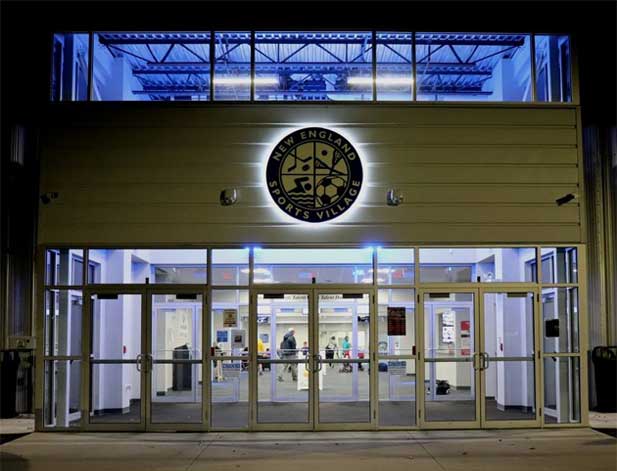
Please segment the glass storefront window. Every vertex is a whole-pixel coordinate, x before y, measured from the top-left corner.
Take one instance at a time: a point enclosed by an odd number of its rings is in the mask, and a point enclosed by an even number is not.
[[[86,101],[88,97],[89,45],[89,33],[70,33],[53,34],[51,82],[51,101]]]
[[[469,101],[526,102],[532,101],[530,39],[528,35],[517,34],[473,33],[416,33],[416,65],[417,97],[418,101]]]
[[[544,358],[544,422],[547,424],[558,424],[579,423],[581,420],[581,415],[580,366],[580,359],[577,357],[551,357],[549,356]]]
[[[373,248],[359,249],[255,249],[254,284],[285,284],[300,283],[307,284],[316,283],[349,284],[373,284],[372,263]]]
[[[430,248],[424,249],[420,248],[420,281],[424,283],[433,282],[530,282],[536,259],[536,252],[534,248]]]
[[[380,248],[377,252],[378,260],[378,268],[377,283],[380,285],[410,285],[414,283],[415,274],[414,257],[414,249],[384,249]]]
[[[571,58],[570,42],[568,36],[544,35],[535,35],[536,100],[539,102],[572,102]]]
[[[391,355],[416,355],[415,330],[415,291],[403,289],[379,289],[378,294],[378,355],[382,356]]]
[[[574,353],[579,352],[579,323],[578,300],[578,288],[544,288],[542,292],[541,300],[542,304],[542,326],[544,350],[545,353]]]
[[[92,101],[197,101],[210,99],[210,32],[102,32],[94,34],[94,53]]]
[[[110,284],[145,283],[147,278],[153,284],[205,284],[207,280],[207,251],[202,249],[89,249],[89,261],[92,267],[89,271],[89,283],[104,284]]]
[[[212,251],[212,285],[248,285],[249,275],[249,249],[216,249]]]
[[[577,249],[574,247],[559,247],[551,248],[543,247],[541,251],[542,257],[542,262],[541,279],[543,284],[558,283],[578,283],[578,274]]]
[[[83,309],[83,300],[81,291],[73,290],[46,290],[45,295],[45,321],[44,325],[45,333],[45,355],[50,356],[68,356],[73,355],[80,356],[82,353],[81,348]]]
[[[50,249],[46,251],[46,263],[45,284],[49,286],[67,285],[76,286],[83,284],[83,249]]]
[[[255,100],[307,101],[357,101],[372,100],[372,34],[368,32],[256,32],[255,37]]]
[[[60,428],[79,427],[81,423],[81,362],[77,360],[56,360],[52,361],[45,361],[44,372],[44,399],[43,422],[45,427],[52,428]]]
[[[251,82],[251,32],[216,32],[214,36],[214,47],[215,51],[214,64],[214,100],[245,101],[250,100]]]
[[[378,32],[376,38],[377,61],[376,65],[377,75],[376,81],[377,101],[411,101],[413,97],[413,78],[412,33],[398,32]]]
[[[212,290],[211,332],[210,351],[211,356],[244,356],[249,354],[249,295],[248,290]],[[268,350],[273,347],[268,340],[263,348]]]

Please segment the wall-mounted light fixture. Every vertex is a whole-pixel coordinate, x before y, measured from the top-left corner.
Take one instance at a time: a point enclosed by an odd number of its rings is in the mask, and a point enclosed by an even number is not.
[[[238,200],[238,193],[237,189],[233,188],[228,188],[222,190],[220,194],[220,204],[223,206],[227,206],[234,205]]]
[[[386,201],[388,206],[397,206],[401,204],[403,202],[404,198],[403,194],[399,190],[392,188],[388,190],[386,196]]]

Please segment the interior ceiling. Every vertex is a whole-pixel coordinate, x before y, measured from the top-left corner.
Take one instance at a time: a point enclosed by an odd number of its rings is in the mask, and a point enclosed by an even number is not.
[[[348,86],[348,77],[370,77],[372,72],[372,34],[368,32],[322,32],[308,33],[256,32],[255,37],[255,75],[274,81],[268,85],[259,85],[256,91],[265,93],[281,90],[298,93],[296,99],[309,98],[311,91],[325,99],[334,94],[358,93]],[[210,32],[185,32],[181,33],[98,33],[98,42],[115,57],[122,55],[126,57],[144,93],[154,100],[184,95],[205,95],[209,94],[210,53]],[[416,50],[418,93],[482,94],[483,83],[491,78],[494,66],[503,57],[511,57],[525,45],[526,36],[515,34],[416,33]],[[247,32],[216,33],[214,47],[217,77],[249,77],[251,69],[251,34]],[[378,76],[399,77],[411,77],[412,33],[376,33]],[[248,81],[234,84],[225,84],[225,88],[246,88]]]

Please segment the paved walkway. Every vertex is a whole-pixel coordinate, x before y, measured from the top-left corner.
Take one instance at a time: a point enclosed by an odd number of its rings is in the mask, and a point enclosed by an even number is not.
[[[454,471],[458,470],[511,471],[557,470],[612,471],[617,470],[617,439],[589,429],[551,430],[378,432],[268,433],[213,433],[209,434],[187,433],[160,434],[112,433],[34,433],[0,446],[1,471],[50,470],[124,471],[147,470],[200,470],[329,471],[362,471],[366,470],[389,471]]]

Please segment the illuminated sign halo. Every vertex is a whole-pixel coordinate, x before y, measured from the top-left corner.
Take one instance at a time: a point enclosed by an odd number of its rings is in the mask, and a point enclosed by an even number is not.
[[[351,143],[344,137],[338,133],[329,129],[318,127],[306,127],[295,131],[282,138],[274,147],[267,162],[266,175],[268,190],[275,204],[288,215],[303,222],[318,223],[329,221],[341,216],[353,205],[359,196],[363,180],[363,170],[359,155]]]

